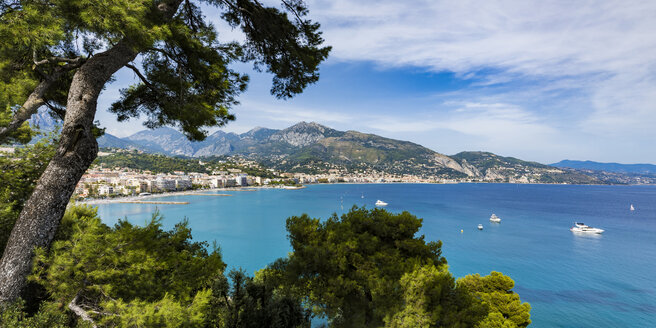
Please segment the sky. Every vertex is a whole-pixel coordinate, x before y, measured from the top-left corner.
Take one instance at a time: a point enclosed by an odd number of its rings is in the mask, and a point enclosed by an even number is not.
[[[251,71],[250,65],[241,64],[236,67],[252,76],[248,90],[239,97],[241,104],[231,109],[238,119],[221,129],[227,132],[245,132],[256,126],[282,129],[301,121],[312,121],[340,130],[354,130],[417,143],[444,154],[478,150],[544,163],[552,163],[565,159],[628,163],[656,163],[656,1],[530,1],[312,0],[307,2],[311,18],[321,23],[326,43],[334,47],[328,60],[320,66],[320,80],[291,100],[279,100],[270,95],[271,75]],[[120,124],[106,110],[122,89],[136,80],[133,73],[123,68],[100,97],[97,118],[109,133],[123,137],[144,129],[139,119]],[[239,39],[241,34],[222,25],[217,12],[206,8],[207,17],[218,25],[220,38]]]

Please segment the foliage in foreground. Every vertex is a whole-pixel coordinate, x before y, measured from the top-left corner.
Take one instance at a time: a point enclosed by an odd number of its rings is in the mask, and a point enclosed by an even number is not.
[[[485,319],[478,324],[478,327],[526,327],[531,323],[530,316],[530,311],[531,307],[529,303],[522,303],[518,294],[513,292],[514,282],[511,278],[500,273],[492,271],[490,275],[482,277],[479,274],[469,275],[458,280],[458,286],[468,289],[471,292],[485,304],[489,307],[489,314]]]
[[[473,295],[459,285],[456,285],[454,277],[448,272],[446,265],[440,268],[433,266],[422,266],[411,272],[404,274],[400,281],[401,289],[403,293],[401,309],[385,318],[388,327],[395,328],[410,327],[473,327],[486,316],[488,308]]]
[[[446,260],[441,254],[441,242],[426,242],[423,235],[417,237],[422,220],[407,212],[393,214],[381,209],[370,210],[355,207],[340,217],[334,215],[323,222],[305,215],[287,219],[287,228],[293,251],[286,259],[279,260],[262,272],[273,278],[279,286],[304,298],[317,316],[326,317],[333,327],[473,327],[479,324],[483,327],[514,327],[508,324],[508,315],[518,327],[525,321],[512,319],[519,318],[529,319],[530,305],[519,303],[519,296],[511,291],[510,278],[495,272],[491,279],[472,276],[460,283],[449,273]],[[500,313],[503,320],[497,320]]]
[[[287,227],[293,252],[250,277],[241,271],[234,270],[224,276],[225,265],[217,248],[209,252],[207,242],[191,242],[191,232],[185,220],[168,231],[162,230],[162,218],[157,212],[142,228],[121,220],[112,227],[103,224],[92,206],[72,206],[66,213],[51,249],[38,249],[30,282],[46,292],[38,304],[17,303],[5,308],[0,318],[0,327],[90,327],[92,323],[81,318],[85,315],[97,325],[103,327],[310,327],[311,316],[326,318],[327,325],[339,327],[526,327],[530,322],[530,306],[511,290],[514,285],[513,280],[495,271],[489,276],[472,275],[457,280],[452,276],[442,255],[440,242],[426,242],[423,236],[416,236],[422,221],[407,212],[393,214],[381,209],[353,208],[349,213],[323,221],[304,215],[287,219]]]
[[[355,208],[340,218],[334,215],[324,222],[305,215],[298,217],[292,217],[287,220],[287,228],[293,252],[287,259],[278,261],[274,267],[282,278],[282,283],[306,296],[317,314],[333,318],[333,324],[337,326],[380,326],[386,313],[392,310],[400,297],[399,279],[414,268],[421,265],[444,266],[447,262],[441,255],[441,242],[425,242],[423,236],[417,238],[415,235],[421,225],[421,220],[406,212],[396,215],[380,209],[367,210],[363,208]]]
[[[111,326],[160,326],[165,324],[171,326],[200,325],[204,320],[204,315],[210,302],[212,281],[226,268],[217,249],[208,253],[206,243],[191,242],[191,233],[186,221],[178,224],[170,231],[162,231],[161,218],[157,212],[144,227],[135,226],[126,221],[119,221],[113,228],[103,224],[97,216],[95,208],[79,206],[70,209],[64,217],[55,241],[50,250],[37,249],[35,258],[34,273],[29,279],[44,287],[50,296],[50,301],[61,306],[68,304],[82,308],[97,322]]]

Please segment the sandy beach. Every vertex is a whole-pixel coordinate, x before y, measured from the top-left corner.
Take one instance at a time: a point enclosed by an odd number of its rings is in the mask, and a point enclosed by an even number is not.
[[[236,188],[217,188],[196,190],[176,191],[152,194],[145,196],[129,196],[100,199],[91,199],[74,202],[77,204],[83,204],[92,205],[116,203],[148,203],[149,200],[153,200],[159,198],[173,196],[182,196],[186,195],[199,196],[229,197],[234,195],[223,193],[212,193],[215,192],[243,192],[256,191],[260,189],[274,189],[295,190],[304,188],[304,186],[300,187],[287,187],[287,188],[279,186],[248,186],[250,187]]]

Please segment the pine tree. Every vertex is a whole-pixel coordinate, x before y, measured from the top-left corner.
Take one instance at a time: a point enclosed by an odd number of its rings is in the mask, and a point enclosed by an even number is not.
[[[306,19],[307,9],[301,0],[282,0],[282,9],[265,6],[255,0],[127,0],[105,1],[73,0],[1,0],[0,5],[0,138],[0,143],[19,137],[27,119],[40,107],[44,105],[65,120],[55,153],[23,208],[8,241],[0,263],[0,303],[16,299],[25,284],[35,247],[49,247],[78,180],[97,156],[98,148],[96,138],[99,134],[94,122],[99,94],[120,68],[129,68],[139,77],[139,83],[125,87],[111,109],[120,121],[143,115],[149,128],[165,125],[178,126],[190,140],[202,140],[206,135],[205,127],[224,125],[235,117],[229,110],[237,103],[237,96],[245,90],[248,80],[247,76],[233,70],[231,64],[236,61],[253,61],[257,67],[274,74],[271,91],[276,97],[287,98],[301,92],[307,85],[318,81],[318,66],[327,56],[330,48],[323,46],[318,24]],[[219,41],[217,30],[202,13],[201,4],[216,6],[229,26],[242,29],[246,39],[243,43]]]

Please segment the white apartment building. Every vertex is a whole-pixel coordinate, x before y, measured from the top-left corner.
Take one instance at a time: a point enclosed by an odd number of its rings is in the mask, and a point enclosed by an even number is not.
[[[98,187],[98,194],[101,195],[111,195],[115,193],[114,188],[113,186],[103,184]]]
[[[176,190],[176,180],[170,179],[163,177],[158,177],[155,181],[154,179],[154,184],[153,184],[158,190],[165,191],[171,191]]]
[[[187,177],[179,179],[177,179],[175,181],[175,189],[178,190],[187,190],[192,188],[192,181]]]

